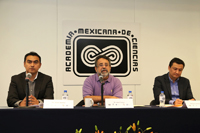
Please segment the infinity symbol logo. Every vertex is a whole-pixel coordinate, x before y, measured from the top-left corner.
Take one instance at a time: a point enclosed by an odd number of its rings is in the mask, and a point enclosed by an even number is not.
[[[105,55],[110,58],[111,62],[111,66],[114,67],[116,67],[121,64],[121,63],[123,59],[123,55],[121,49],[116,46],[112,45],[106,47],[102,49],[100,49],[94,45],[89,45],[87,46],[82,50],[81,55],[81,59],[86,66],[90,67],[94,67],[95,65],[95,58],[99,55]]]

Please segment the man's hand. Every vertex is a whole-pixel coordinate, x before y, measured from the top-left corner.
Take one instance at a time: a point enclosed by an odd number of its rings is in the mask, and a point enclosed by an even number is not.
[[[191,101],[195,101],[194,97],[193,99],[188,99]]]
[[[178,99],[176,99],[176,102],[175,100],[174,105],[182,105],[183,101],[184,100]]]
[[[26,106],[26,96],[19,105],[20,106]]]
[[[29,97],[29,105],[38,105],[39,103],[39,101],[32,95],[30,96]]]

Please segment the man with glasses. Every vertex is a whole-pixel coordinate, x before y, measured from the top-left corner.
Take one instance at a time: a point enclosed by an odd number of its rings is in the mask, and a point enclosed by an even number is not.
[[[38,71],[41,66],[41,58],[38,54],[34,52],[29,52],[31,53],[27,53],[24,58],[24,66],[26,70],[26,71],[21,73],[17,75],[12,76],[10,85],[8,93],[7,102],[8,106],[11,107],[26,106],[26,83],[25,78],[27,73],[31,73],[32,76],[30,78],[28,82],[29,88],[29,97],[28,101],[29,101],[28,105],[38,105],[38,104],[43,102],[43,99],[53,99],[53,86],[52,79],[51,77],[40,72],[38,72]]]
[[[110,75],[111,67],[111,63],[110,58],[104,55],[100,55],[96,57],[95,62],[95,68],[96,74],[92,75],[89,77],[84,81],[83,90],[83,98],[91,98],[93,99],[95,103],[97,103],[101,101],[101,82],[104,82],[104,87],[103,85],[104,91],[104,100],[105,102],[105,98],[122,98],[123,93],[122,90],[122,85],[119,79],[114,77],[115,76]],[[99,78],[100,74],[103,78],[103,81],[100,81]]]
[[[161,76],[156,77],[155,79],[153,91],[156,104],[159,104],[159,96],[162,90],[163,92],[164,90],[165,98],[165,103],[168,104],[181,105],[183,102],[183,100],[195,100],[192,93],[190,83],[188,79],[183,77],[181,77],[182,72],[184,68],[185,64],[181,59],[177,58],[173,58],[170,62],[168,68],[169,72],[168,73]]]

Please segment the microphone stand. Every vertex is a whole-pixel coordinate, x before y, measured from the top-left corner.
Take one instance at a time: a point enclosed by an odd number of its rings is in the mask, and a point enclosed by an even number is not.
[[[26,106],[20,106],[16,108],[37,108],[34,106],[28,106],[29,99],[28,101],[29,97],[29,83],[28,85],[29,79],[25,79],[26,83]]]
[[[28,103],[29,95],[29,83],[28,85],[29,79],[26,79],[26,107],[28,107]]]
[[[99,107],[105,107],[105,105],[103,105],[103,85],[106,83],[102,82],[101,85],[101,105],[96,106]]]
[[[25,79],[26,83],[26,106],[20,106],[17,108],[35,108],[35,106],[28,106],[29,100],[29,83],[28,85],[29,79],[32,75],[29,73],[28,72],[28,76],[27,74]]]
[[[101,85],[101,105],[103,105],[103,85],[105,84],[104,81]]]

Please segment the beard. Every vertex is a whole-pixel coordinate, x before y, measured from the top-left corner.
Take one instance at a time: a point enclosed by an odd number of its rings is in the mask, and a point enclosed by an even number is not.
[[[98,74],[104,76],[102,77],[107,77],[108,76],[110,72],[109,73],[107,69],[102,69],[100,74]],[[102,72],[105,71],[107,72]]]

